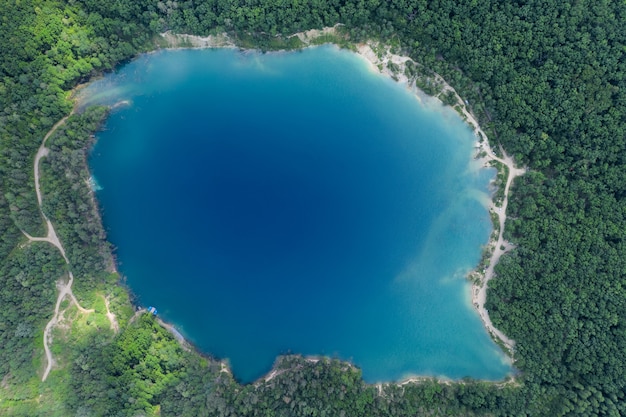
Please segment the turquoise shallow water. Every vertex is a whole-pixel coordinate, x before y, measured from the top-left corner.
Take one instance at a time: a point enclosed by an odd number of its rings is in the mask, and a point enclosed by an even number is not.
[[[478,169],[471,159],[474,136],[453,111],[421,103],[401,86],[373,72],[358,56],[330,46],[291,53],[263,54],[230,50],[176,50],[145,55],[89,86],[83,93],[84,103],[112,103],[128,100],[110,115],[89,160],[110,241],[115,245],[120,269],[143,305],[152,305],[202,350],[230,361],[235,377],[247,383],[267,373],[278,354],[328,355],[354,361],[368,381],[393,381],[415,374],[500,379],[511,369],[484,329],[469,300],[469,285],[463,276],[476,265],[491,230],[488,212],[480,202],[485,199],[493,170]]]

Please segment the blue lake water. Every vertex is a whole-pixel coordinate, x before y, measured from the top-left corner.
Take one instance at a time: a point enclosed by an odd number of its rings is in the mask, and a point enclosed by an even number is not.
[[[484,202],[494,170],[480,169],[472,159],[474,139],[472,132],[453,111],[438,104],[424,104],[402,86],[374,72],[357,55],[328,46],[291,53],[264,54],[231,50],[177,50],[146,54],[86,88],[82,102],[110,104],[128,100],[111,113],[90,156],[90,167],[99,187],[97,192],[110,242],[115,244],[120,270],[143,305],[152,305],[203,351],[229,360],[236,378],[248,383],[268,372],[278,354],[328,355],[351,361],[361,368],[366,381],[394,381],[413,374],[500,379],[512,369],[497,346],[489,338],[472,306],[465,274],[475,266],[492,229]]]

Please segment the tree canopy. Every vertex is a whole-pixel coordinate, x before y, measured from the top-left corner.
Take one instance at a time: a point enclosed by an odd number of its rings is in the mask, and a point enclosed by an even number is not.
[[[0,391],[0,414],[15,415],[323,415],[611,415],[626,415],[626,116],[626,2],[530,0],[511,1],[437,0],[362,1],[332,0],[185,0],[7,0],[0,3],[0,271],[0,373],[4,391]],[[46,232],[35,197],[32,161],[45,133],[73,107],[68,93],[80,83],[154,47],[153,37],[165,30],[203,35],[224,31],[267,47],[274,38],[341,23],[352,42],[373,38],[398,46],[402,53],[443,76],[469,104],[494,145],[501,145],[530,171],[514,183],[505,234],[518,247],[502,259],[490,284],[487,307],[495,324],[517,342],[515,357],[520,376],[511,385],[468,381],[445,384],[432,380],[403,386],[389,385],[380,389],[364,384],[357,369],[333,359],[312,363],[297,357],[280,358],[276,367],[283,372],[269,382],[241,386],[214,360],[183,350],[165,330],[148,317],[125,323],[118,335],[90,329],[78,339],[69,338],[56,385],[41,384],[36,373],[41,366],[41,333],[54,308],[55,282],[65,276],[68,267],[52,246],[27,242],[20,230],[38,237]],[[68,250],[71,269],[77,272],[78,297],[94,303],[101,293],[112,294],[111,256],[93,198],[79,180],[87,176],[85,158],[91,135],[106,114],[103,109],[93,109],[72,119],[50,138],[50,156],[42,163],[45,214],[54,221]],[[129,307],[120,295],[118,311]]]

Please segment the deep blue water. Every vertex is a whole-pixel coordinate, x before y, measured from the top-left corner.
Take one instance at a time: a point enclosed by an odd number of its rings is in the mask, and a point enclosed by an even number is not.
[[[473,134],[452,110],[420,103],[408,90],[373,72],[358,56],[329,46],[292,53],[263,54],[230,50],[177,50],[145,55],[93,84],[83,93],[85,102],[113,103],[127,99],[130,105],[118,107],[108,119],[89,160],[110,241],[116,246],[120,269],[143,305],[156,305],[161,315],[204,351],[229,360],[236,378],[247,383],[268,372],[278,354],[328,355],[354,361],[368,381],[392,381],[414,374],[500,379],[511,370],[500,351],[489,338],[471,304],[466,273],[475,266],[491,231],[488,213],[483,204],[493,172],[472,165]]]

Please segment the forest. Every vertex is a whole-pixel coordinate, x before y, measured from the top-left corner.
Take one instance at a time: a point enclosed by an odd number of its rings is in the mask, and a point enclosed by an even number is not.
[[[451,415],[626,416],[626,30],[626,2],[532,0],[504,1],[444,0],[305,0],[288,2],[281,0],[3,0],[0,4],[0,324],[0,414],[11,416],[151,416],[392,416]],[[49,138],[50,155],[41,162],[44,209],[68,251],[69,266],[52,245],[28,241],[21,231],[37,237],[46,233],[34,190],[33,159],[44,136],[55,123],[72,112],[72,90],[97,75],[113,69],[140,53],[156,49],[158,34],[167,31],[203,35],[222,32],[264,50],[296,32],[340,23],[350,43],[371,39],[394,45],[429,70],[442,75],[469,104],[495,148],[500,145],[530,171],[514,183],[504,235],[517,248],[502,258],[488,292],[487,308],[495,325],[516,341],[515,356],[516,380],[498,383],[464,380],[450,383],[429,379],[405,385],[367,385],[351,364],[327,358],[314,363],[296,355],[277,358],[275,378],[247,385],[238,384],[220,362],[181,345],[149,315],[135,316],[129,296],[113,267],[113,249],[107,243],[93,195],[88,191],[86,157],[94,132],[106,116],[106,109],[96,108],[74,115]],[[70,267],[76,277],[75,295],[92,313],[85,315],[64,301],[65,325],[55,331],[53,349],[58,364],[44,383],[43,329],[55,310],[56,282],[66,278]],[[109,307],[117,316],[119,331],[109,327],[106,312]]]

